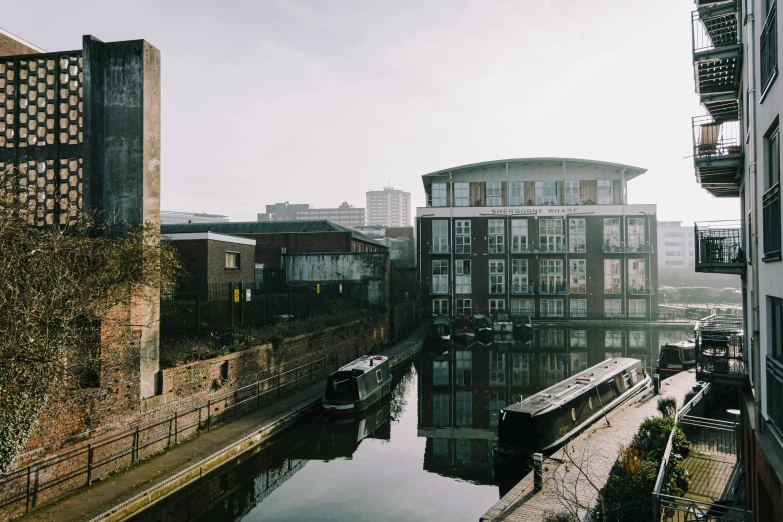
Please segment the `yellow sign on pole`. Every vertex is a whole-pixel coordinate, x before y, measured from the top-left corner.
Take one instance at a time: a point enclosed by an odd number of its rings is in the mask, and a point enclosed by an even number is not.
[[[319,284],[317,284],[316,287],[316,293],[319,294],[320,294],[321,289],[321,285]]]
[[[235,290],[234,288],[234,302],[240,302],[240,291],[237,287]]]

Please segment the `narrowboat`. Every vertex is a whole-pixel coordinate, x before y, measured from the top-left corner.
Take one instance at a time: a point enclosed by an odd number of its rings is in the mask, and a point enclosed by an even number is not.
[[[471,316],[471,321],[475,334],[476,341],[483,345],[491,344],[494,340],[493,336],[494,331],[492,318],[488,315],[479,314]]]
[[[450,345],[452,341],[453,329],[452,324],[449,318],[445,316],[437,316],[434,320],[430,330],[430,339],[433,346],[437,347]]]
[[[532,340],[533,330],[531,318],[526,315],[516,315],[512,317],[513,325],[513,334],[515,339],[521,342],[528,342]]]
[[[468,340],[475,337],[475,333],[470,318],[462,316],[455,318],[454,325],[454,333],[455,337],[460,337],[464,338]]]
[[[493,465],[501,469],[512,464],[520,464],[514,456],[526,456],[532,453],[552,451],[612,410],[649,386],[651,379],[646,373],[641,360],[629,358],[611,358],[501,410],[499,417],[497,446],[493,450]]]
[[[493,323],[493,327],[495,332],[506,332],[510,333],[513,332],[513,323],[511,315],[507,311],[503,310],[495,310],[492,315]]]
[[[673,371],[679,371],[694,368],[696,364],[696,344],[695,339],[691,339],[676,343],[668,343],[661,346],[659,355],[658,368],[662,370]]]
[[[378,355],[368,355],[359,358],[335,371],[327,379],[325,395],[322,404],[324,415],[339,415],[352,414],[366,409],[385,396],[390,393],[392,378],[387,357]]]

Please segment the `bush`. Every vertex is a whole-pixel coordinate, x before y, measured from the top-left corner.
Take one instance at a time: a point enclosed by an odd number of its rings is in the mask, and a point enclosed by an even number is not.
[[[677,400],[673,397],[669,396],[659,398],[657,402],[657,409],[663,417],[669,417],[673,418],[675,416],[677,409]]]
[[[658,466],[652,461],[642,461],[635,473],[628,473],[619,464],[615,465],[601,493],[604,506],[605,522],[636,522],[642,520],[649,520],[652,509],[652,493],[657,478]]]
[[[670,417],[658,417],[656,418],[648,418],[643,421],[633,439],[631,445],[634,448],[640,450],[643,454],[645,460],[652,461],[660,463],[664,453],[668,441],[669,435],[675,425],[675,420]],[[672,453],[679,454],[682,448],[687,445],[687,439],[678,425],[673,441]]]
[[[567,512],[562,512],[544,511],[543,515],[542,522],[579,522],[578,518],[572,514]]]

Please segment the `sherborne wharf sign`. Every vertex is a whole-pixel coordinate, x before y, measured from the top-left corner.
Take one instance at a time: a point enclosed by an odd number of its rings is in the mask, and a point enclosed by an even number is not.
[[[580,207],[576,206],[557,207],[545,206],[539,207],[508,207],[490,208],[490,214],[497,215],[556,215],[575,214],[580,213]]]
[[[529,216],[536,217],[582,215],[613,216],[646,214],[651,215],[656,214],[656,205],[650,204],[634,204],[630,205],[592,205],[570,206],[514,206],[492,207],[417,207],[417,217],[426,217],[439,218],[456,217]]]

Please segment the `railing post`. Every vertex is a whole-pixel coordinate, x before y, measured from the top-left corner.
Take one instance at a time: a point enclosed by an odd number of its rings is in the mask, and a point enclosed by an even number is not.
[[[659,394],[660,380],[660,375],[656,373],[656,374],[653,375],[653,379],[654,395],[658,395]]]
[[[277,378],[277,397],[279,400],[280,396],[280,373],[278,373]]]
[[[234,403],[235,419],[237,418],[238,414],[238,390],[235,390],[234,395]]]
[[[198,427],[199,431],[201,429],[202,419],[202,407],[199,406],[198,411]]]
[[[136,429],[134,436],[132,454],[132,462],[134,462],[139,459],[138,458],[139,446],[139,427],[137,424]]]
[[[26,498],[26,508],[25,513],[29,513],[30,508],[31,486],[31,465],[28,465],[27,470],[27,475]]]
[[[93,450],[91,444],[88,444],[88,452],[87,475],[87,486],[91,485],[92,473]]]
[[[541,491],[543,486],[542,472],[542,468],[543,456],[541,453],[534,453],[533,456],[534,480],[534,491]]]
[[[312,370],[313,366],[313,362],[311,360],[309,371],[310,375],[310,378],[309,381],[311,385],[313,382],[313,375]]]
[[[260,382],[261,381],[257,380],[256,385],[257,405],[257,409],[261,408],[260,407]]]
[[[208,410],[207,427],[207,431],[209,431],[211,427],[211,399],[209,399],[208,402]]]
[[[201,336],[201,315],[200,296],[200,292],[196,292],[195,297],[195,309],[196,319],[197,329],[196,327],[197,332],[197,336]]]
[[[178,442],[178,413],[175,409],[174,420],[174,444],[176,445]]]

